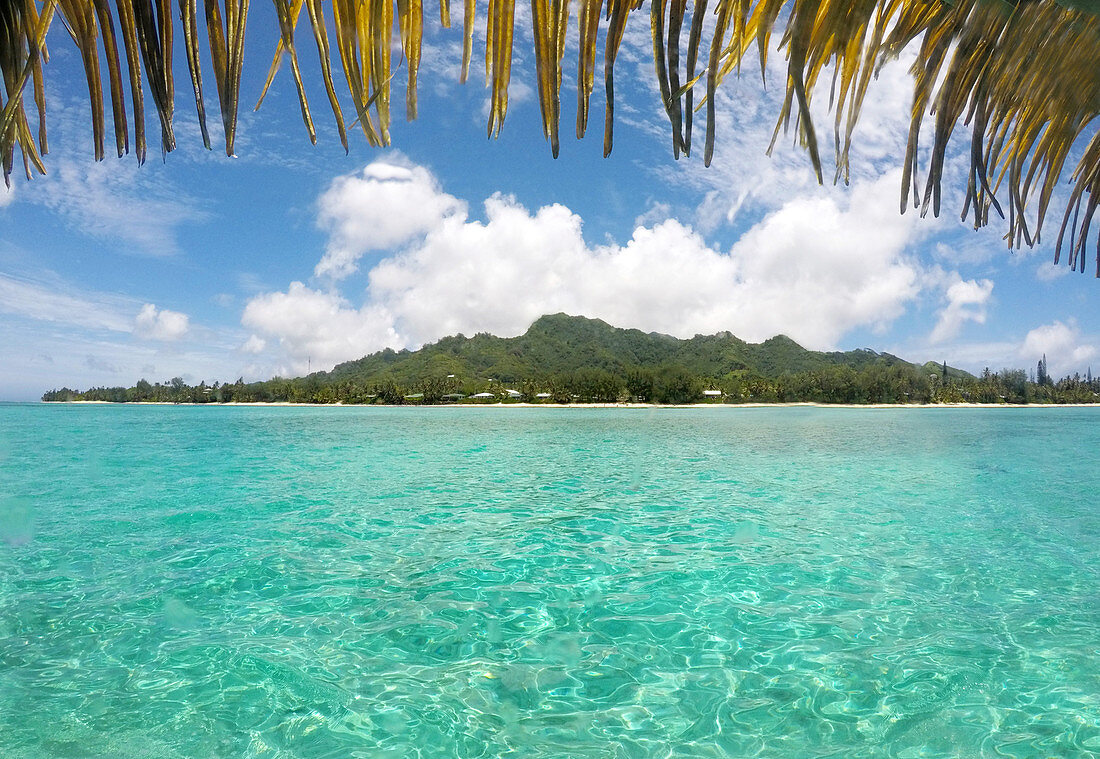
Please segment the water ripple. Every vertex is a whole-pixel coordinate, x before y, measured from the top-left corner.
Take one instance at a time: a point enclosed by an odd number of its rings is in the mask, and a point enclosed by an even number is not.
[[[5,407],[1,428],[9,455],[0,465],[10,539],[0,545],[0,754],[6,757],[885,757],[1086,757],[1100,755],[1100,517],[1088,494],[1100,491],[1100,474],[1062,469],[1068,446],[1100,443],[1093,412],[725,410],[653,413],[461,410]],[[1029,438],[1014,434],[1025,413]]]

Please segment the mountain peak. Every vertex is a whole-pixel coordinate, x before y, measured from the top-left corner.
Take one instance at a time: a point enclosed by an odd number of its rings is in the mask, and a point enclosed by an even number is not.
[[[541,316],[519,337],[503,338],[480,334],[474,339],[447,337],[409,353],[381,352],[339,365],[328,373],[328,378],[370,383],[384,378],[410,385],[436,376],[515,383],[591,369],[623,374],[638,370],[658,372],[675,366],[700,377],[718,379],[732,375],[772,377],[842,365],[858,368],[877,363],[907,363],[866,350],[828,353],[806,350],[787,335],[778,335],[758,344],[746,343],[727,331],[686,339],[615,327],[602,320],[560,312]]]

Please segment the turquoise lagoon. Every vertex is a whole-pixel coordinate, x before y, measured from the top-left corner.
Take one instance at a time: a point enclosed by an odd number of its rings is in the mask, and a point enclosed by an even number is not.
[[[6,405],[0,413],[0,757],[531,757],[1086,757],[1100,755],[1100,409],[759,409],[287,408]]]

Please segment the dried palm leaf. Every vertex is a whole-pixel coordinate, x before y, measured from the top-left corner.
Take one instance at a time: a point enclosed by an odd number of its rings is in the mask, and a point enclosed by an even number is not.
[[[970,161],[963,212],[978,227],[988,224],[990,209],[1007,218],[1009,246],[1036,245],[1067,163],[1073,163],[1055,260],[1065,244],[1070,266],[1082,269],[1100,192],[1100,1],[1084,0],[716,0],[651,0],[650,21],[654,68],[663,108],[671,123],[673,156],[690,154],[694,112],[706,107],[705,164],[714,160],[717,90],[755,46],[763,76],[775,33],[786,58],[784,95],[773,138],[793,127],[820,182],[824,171],[809,103],[825,79],[833,115],[834,182],[850,180],[849,152],[869,83],[883,65],[911,43],[917,45],[909,134],[903,163],[902,212],[912,203],[923,213],[940,211],[948,145],[960,125],[970,130]],[[93,155],[102,159],[106,130],[102,66],[106,67],[117,154],[130,150],[121,59],[128,69],[135,155],[145,160],[144,98],[147,86],[161,125],[162,152],[174,149],[171,0],[0,0],[0,162],[8,182],[18,147],[27,173],[46,170],[39,156],[47,151],[43,68],[46,34],[54,18],[60,18],[80,52],[91,105]],[[400,65],[392,66],[391,49],[395,11],[403,62],[407,62],[406,116],[415,119],[423,27],[422,0],[330,0],[332,27],[327,26],[323,0],[274,0],[280,34],[260,102],[272,84],[283,59],[288,58],[309,140],[316,137],[294,35],[304,6],[320,59],[322,80],[343,146],[347,149],[346,124],[331,71],[331,38],[342,67],[357,122],[371,145],[389,144],[391,83]],[[613,147],[615,61],[631,14],[642,0],[578,0],[577,137],[585,135],[594,81],[601,15],[605,15],[605,156]],[[202,0],[228,155],[234,150],[248,0]],[[532,37],[542,127],[555,157],[559,150],[561,67],[570,15],[569,0],[531,0]],[[506,116],[511,75],[515,0],[488,0],[485,56],[489,135],[499,134]],[[202,139],[209,148],[202,83],[196,0],[176,0]],[[476,0],[464,0],[462,82],[471,63]],[[30,128],[25,91],[31,81],[38,120],[37,136]],[[923,129],[932,140],[922,183],[918,147]],[[450,26],[450,0],[440,0],[440,25]],[[686,59],[680,54],[685,21],[690,12]],[[700,48],[707,49],[705,69],[698,71]]]

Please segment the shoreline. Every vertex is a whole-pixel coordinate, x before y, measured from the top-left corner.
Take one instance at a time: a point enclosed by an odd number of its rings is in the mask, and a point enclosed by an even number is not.
[[[529,403],[525,402],[503,403],[391,404],[298,403],[285,401],[273,402],[232,402],[182,403],[161,401],[119,402],[92,400],[75,400],[71,401],[39,401],[39,405],[95,405],[118,406],[255,407],[350,408],[411,408],[434,409],[461,408],[469,409],[484,408],[609,409],[643,410],[720,408],[725,409],[768,409],[785,408],[858,409],[952,409],[976,408],[1027,409],[1074,408],[1100,408],[1100,403],[1057,404],[1053,403],[1008,404],[1002,403],[859,404],[837,404],[810,402],[770,403],[705,403],[683,404],[619,403]]]

